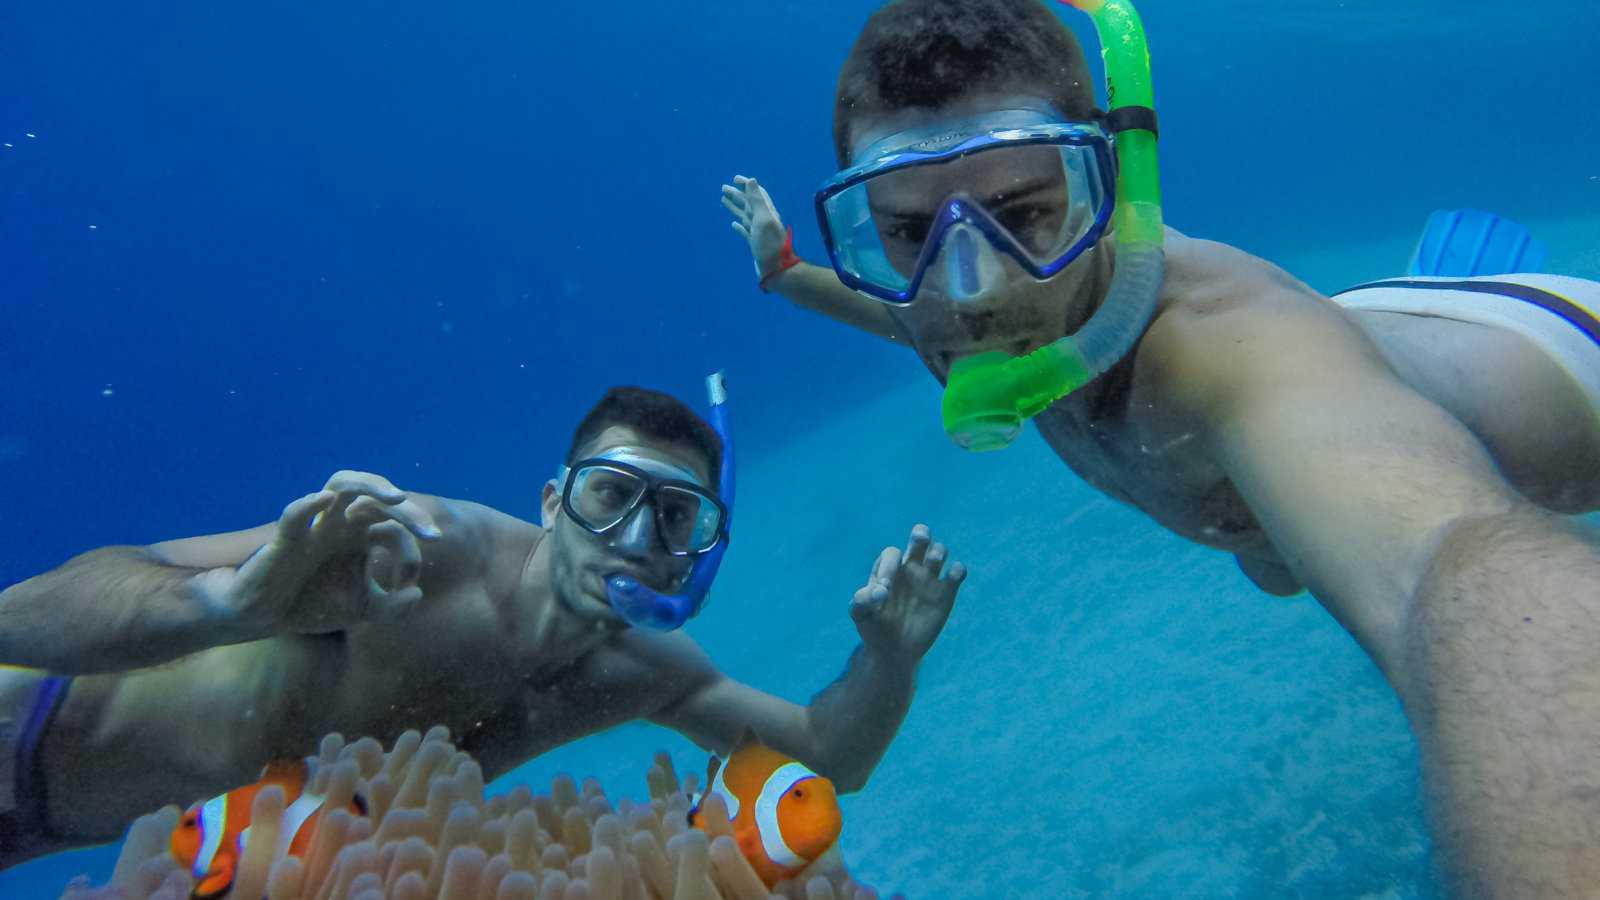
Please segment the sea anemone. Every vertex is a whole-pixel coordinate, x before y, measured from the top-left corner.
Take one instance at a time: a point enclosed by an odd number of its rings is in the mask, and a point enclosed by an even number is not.
[[[284,807],[283,790],[273,787],[258,792],[252,809],[251,837],[229,897],[277,900],[678,900],[864,900],[878,895],[851,880],[834,851],[798,878],[768,892],[725,828],[708,833],[687,827],[688,795],[696,785],[680,783],[667,753],[658,752],[646,778],[651,798],[646,804],[623,800],[614,807],[597,781],[588,778],[581,787],[568,775],[557,776],[548,794],[534,794],[525,786],[485,799],[481,767],[451,743],[446,730],[438,726],[424,735],[410,730],[386,753],[372,737],[346,743],[338,734],[325,737],[315,761],[313,791],[327,798],[305,856],[272,860]],[[190,874],[176,863],[168,847],[180,811],[168,807],[135,820],[129,830],[108,886],[91,887],[82,876],[66,888],[62,900],[185,900],[194,888]],[[346,809],[357,793],[366,800],[367,816],[355,816]],[[712,796],[705,807],[726,817],[721,801]]]

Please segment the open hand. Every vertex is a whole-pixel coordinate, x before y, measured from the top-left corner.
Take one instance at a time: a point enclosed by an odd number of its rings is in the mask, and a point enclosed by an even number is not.
[[[279,518],[274,536],[237,569],[216,569],[203,574],[200,582],[210,599],[249,631],[315,633],[340,630],[360,622],[397,615],[420,601],[421,541],[437,540],[441,535],[428,512],[380,475],[342,470],[331,477],[322,490],[290,503]]]
[[[782,248],[786,241],[786,229],[767,191],[753,178],[736,174],[733,185],[722,184],[722,204],[734,215],[733,229],[748,241],[758,279],[763,278],[775,270],[778,265]]]
[[[956,596],[967,574],[965,566],[953,560],[945,567],[947,551],[942,543],[933,542],[928,526],[918,524],[912,530],[908,545],[904,552],[895,547],[886,548],[878,557],[866,584],[855,593],[849,610],[865,646],[891,660],[908,665],[915,665],[932,645],[949,617]]]

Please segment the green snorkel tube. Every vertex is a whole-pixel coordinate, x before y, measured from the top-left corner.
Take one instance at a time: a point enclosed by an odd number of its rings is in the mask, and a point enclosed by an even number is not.
[[[1152,319],[1164,273],[1163,226],[1160,202],[1155,123],[1148,50],[1140,17],[1126,0],[1058,0],[1089,14],[1095,22],[1106,72],[1109,120],[1116,135],[1118,170],[1113,221],[1116,244],[1115,270],[1108,294],[1095,314],[1076,332],[1020,358],[995,350],[959,360],[952,366],[943,400],[943,420],[946,431],[958,445],[973,451],[1004,449],[1020,434],[1024,421],[1091,381],[1126,356]]]

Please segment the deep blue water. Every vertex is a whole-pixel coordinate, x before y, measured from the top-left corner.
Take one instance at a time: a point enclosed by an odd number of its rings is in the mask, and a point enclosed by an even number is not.
[[[829,120],[835,71],[873,3],[683,4],[384,3],[119,5],[64,2],[0,4],[0,280],[0,584],[8,584],[102,543],[138,543],[259,523],[342,467],[380,471],[405,487],[489,503],[523,516],[564,451],[573,423],[610,383],[643,383],[696,398],[700,375],[716,366],[733,373],[744,459],[790,461],[766,494],[742,493],[750,517],[780,531],[799,498],[834,492],[820,514],[849,516],[848,495],[879,478],[1020,471],[1077,486],[1035,446],[1034,468],[992,469],[947,451],[935,427],[918,432],[925,454],[874,453],[881,436],[853,434],[794,459],[795,435],[824,432],[873,397],[921,377],[913,358],[757,293],[747,253],[717,202],[717,186],[736,173],[760,176],[795,229],[801,255],[820,259],[809,193],[833,168]],[[1529,3],[1514,17],[1499,4],[1352,0],[1305,9],[1258,0],[1205,4],[1147,0],[1142,7],[1154,54],[1168,220],[1180,229],[1314,269],[1302,274],[1323,289],[1393,272],[1430,208],[1474,204],[1529,221],[1569,222],[1552,240],[1552,265],[1595,277],[1598,227],[1569,225],[1600,208],[1600,116],[1589,95],[1600,80],[1594,46],[1600,15],[1589,2]],[[1033,511],[948,509],[945,527],[998,554],[1007,529],[1029,529]],[[824,685],[843,657],[844,630],[818,656],[826,671],[784,690],[785,668],[746,662],[742,676],[801,699]],[[855,580],[877,544],[899,540],[887,525],[838,527],[835,538]],[[1185,583],[1110,566],[1086,570],[1109,593]],[[0,892],[60,886],[63,872],[0,873]],[[747,659],[733,632],[705,622],[702,639],[718,658]],[[942,722],[914,719],[879,779],[916,738],[937,734]],[[726,577],[742,585],[771,579],[734,551]],[[1427,887],[1415,860],[1388,881],[1408,896]],[[1274,882],[1195,877],[1249,895],[1271,895]],[[1105,875],[1102,891],[1160,897],[1158,889]],[[914,394],[906,426],[929,424],[934,395]],[[636,768],[632,759],[574,759],[584,772]],[[908,507],[885,518],[910,523],[917,492],[885,498]],[[1414,797],[1386,822],[1403,832],[1415,818]],[[876,470],[842,478],[835,452]],[[930,689],[957,690],[970,673],[954,671]],[[1136,517],[1115,520],[1149,541]],[[917,877],[879,867],[913,890]]]
[[[908,369],[891,350],[754,292],[747,254],[716,201],[717,186],[736,172],[761,176],[796,229],[800,252],[820,258],[808,193],[832,168],[829,119],[835,70],[872,4],[611,5],[357,3],[224,5],[182,1],[151,8],[66,1],[0,7],[0,154],[0,261],[5,389],[0,395],[0,579],[12,580],[90,545],[191,533],[261,519],[340,465],[394,473],[413,484],[521,508],[564,445],[565,429],[608,383],[631,380],[691,393],[703,369],[725,365],[776,414],[744,414],[745,445],[758,451]],[[1180,228],[1267,254],[1417,228],[1433,206],[1475,204],[1524,218],[1595,209],[1600,115],[1579,96],[1597,81],[1592,4],[1532,3],[1538,12],[1511,18],[1497,4],[1348,2],[1297,13],[1259,0],[1202,6],[1148,0],[1144,8],[1157,71],[1168,219]]]

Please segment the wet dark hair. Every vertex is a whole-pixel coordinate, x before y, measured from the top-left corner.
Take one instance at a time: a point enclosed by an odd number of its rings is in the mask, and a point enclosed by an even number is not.
[[[859,117],[919,108],[935,111],[965,97],[984,92],[1006,92],[1040,96],[1069,118],[1086,119],[1094,113],[1094,90],[1083,51],[1074,34],[1039,0],[893,0],[870,17],[840,70],[833,117],[836,152],[841,168],[850,164],[851,123]]]
[[[611,388],[587,414],[576,429],[565,462],[570,465],[610,426],[626,426],[656,440],[693,446],[705,454],[710,480],[708,486],[715,490],[720,478],[722,441],[714,429],[688,406],[671,395],[641,387],[622,386]]]

